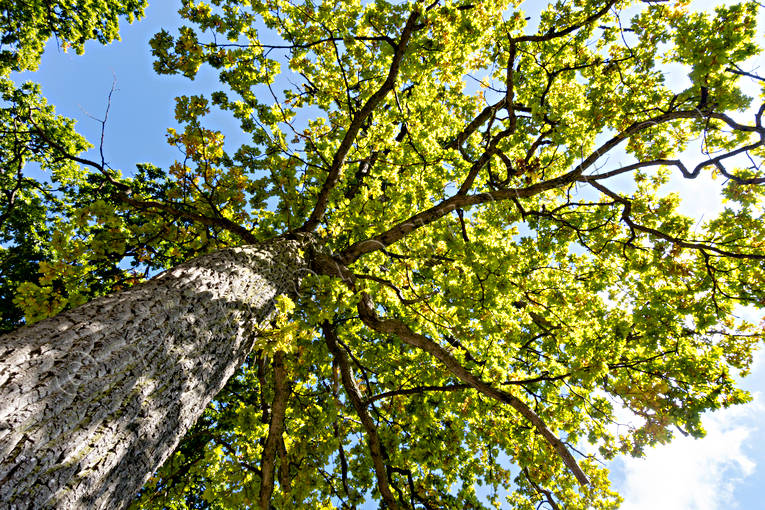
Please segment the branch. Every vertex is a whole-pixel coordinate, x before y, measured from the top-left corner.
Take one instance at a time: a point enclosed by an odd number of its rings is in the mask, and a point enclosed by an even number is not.
[[[271,407],[271,417],[267,439],[263,449],[261,464],[261,484],[259,498],[260,510],[269,510],[274,483],[275,461],[284,428],[284,421],[289,391],[286,371],[284,367],[284,359],[285,355],[283,351],[276,351],[273,358],[274,390],[274,396]]]
[[[365,324],[377,332],[389,335],[395,335],[409,345],[429,353],[441,362],[448,371],[465,383],[480,392],[498,401],[509,405],[530,422],[558,454],[563,462],[574,475],[581,485],[585,486],[589,484],[589,480],[577,463],[573,456],[559,438],[549,429],[541,418],[520,399],[502,390],[493,387],[462,366],[457,359],[437,343],[430,339],[413,331],[402,322],[394,319],[381,319],[377,314],[374,306],[368,294],[362,292],[362,298],[358,304],[357,309],[362,320]]]
[[[94,168],[106,178],[108,182],[120,190],[112,194],[113,198],[125,204],[144,210],[154,209],[171,214],[177,217],[209,226],[215,226],[236,234],[248,243],[253,244],[258,242],[257,238],[248,230],[239,224],[223,217],[216,217],[212,218],[204,215],[183,211],[172,205],[154,201],[149,201],[132,198],[125,191],[130,189],[129,185],[116,179],[103,165],[92,160],[69,154],[64,147],[52,139],[32,120],[30,115],[29,121],[33,126],[40,137],[58,152],[63,158]]]
[[[732,252],[718,248],[714,245],[697,242],[693,242],[674,237],[653,228],[642,225],[635,222],[630,215],[632,204],[630,200],[616,193],[597,182],[591,182],[591,185],[623,206],[621,218],[629,227],[635,230],[652,235],[659,238],[673,243],[679,246],[704,252],[709,251],[716,253],[720,255],[736,259],[742,259],[765,260],[765,255],[740,253]]]
[[[584,26],[591,23],[606,14],[610,8],[616,4],[618,0],[610,0],[601,10],[597,11],[578,23],[576,23],[560,31],[556,32],[551,29],[546,34],[530,35],[521,36],[513,39],[512,41],[516,43],[521,42],[541,42],[564,36],[575,31]]]
[[[309,218],[297,231],[308,232],[315,230],[319,223],[324,217],[329,200],[329,194],[338,182],[346,158],[358,133],[366,120],[385,97],[395,86],[395,81],[409,41],[416,28],[416,22],[419,16],[419,10],[415,9],[410,15],[401,34],[400,40],[396,47],[386,80],[378,90],[373,94],[356,114],[348,128],[334,156],[326,179],[317,197],[315,206]]]
[[[124,193],[118,192],[115,196],[116,199],[128,205],[147,211],[153,209],[171,214],[176,217],[196,222],[208,226],[218,227],[233,233],[237,235],[246,242],[250,244],[257,244],[258,240],[249,230],[239,224],[224,217],[211,217],[181,210],[170,204],[154,201],[138,200],[130,197]]]
[[[741,178],[729,173],[722,164],[722,161],[728,158],[736,156],[763,145],[763,141],[760,141],[734,150],[707,160],[697,164],[693,170],[689,170],[682,161],[678,160],[662,159],[658,159],[636,163],[621,167],[608,172],[583,176],[577,181],[588,183],[595,180],[604,180],[636,169],[653,166],[673,166],[677,168],[685,179],[694,179],[699,176],[702,169],[708,166],[713,166],[719,170],[722,175],[740,185],[756,185],[765,183],[765,177],[751,178]]]
[[[549,490],[545,489],[536,483],[532,478],[527,468],[524,468],[523,471],[524,475],[527,480],[537,492],[539,494],[544,496],[547,502],[553,510],[560,510],[560,508],[555,501],[552,494]]]
[[[452,385],[436,386],[419,386],[411,388],[393,390],[381,393],[370,397],[365,400],[363,404],[368,405],[379,400],[393,396],[403,395],[420,394],[431,391],[447,392],[452,391],[457,391],[470,388],[471,386],[464,384],[450,384]]]
[[[505,96],[506,107],[508,114],[508,126],[514,133],[516,126],[516,119],[514,107],[514,68],[513,68],[516,57],[517,49],[517,43],[511,40],[510,44],[510,48],[506,70],[506,84],[507,90]]]
[[[522,188],[504,189],[470,195],[458,193],[423,211],[418,213],[375,236],[352,244],[338,254],[338,259],[347,266],[365,254],[383,249],[401,239],[410,233],[439,219],[457,209],[484,203],[528,198],[549,190],[563,187],[578,181],[583,181],[581,177],[586,170],[594,165],[601,157],[627,139],[658,124],[680,119],[693,119],[710,117],[725,120],[722,115],[695,110],[669,112],[643,121],[636,122],[601,145],[579,164],[571,170],[556,177]]]
[[[338,426],[336,420],[333,424],[333,429],[334,435],[338,443],[338,453],[341,469],[341,477],[343,488],[347,497],[351,497],[351,492],[348,483],[348,464]]]
[[[472,165],[468,174],[458,190],[457,195],[466,195],[472,186],[481,169],[488,163],[497,151],[497,146],[501,140],[512,134],[512,130],[507,128],[491,138],[487,148],[479,158]]]
[[[280,465],[278,475],[280,487],[283,493],[288,493],[290,489],[289,460],[287,456],[287,452],[284,438],[280,436],[279,439],[278,449]]]
[[[16,180],[15,185],[11,188],[2,190],[7,199],[7,206],[3,206],[3,211],[0,215],[0,228],[1,230],[5,222],[10,216],[17,203],[17,195],[21,189],[24,182],[26,180],[22,172],[24,164],[22,154],[15,150],[16,153],[14,157],[11,161],[6,163],[6,167],[10,167],[14,163],[19,162],[16,174]]]
[[[447,144],[444,148],[449,149],[457,149],[482,125],[491,118],[495,116],[497,112],[503,108],[508,104],[506,95],[496,103],[485,107],[452,141]],[[517,111],[526,112],[530,112],[529,108],[516,105],[512,105],[513,112]]]
[[[227,451],[229,456],[235,459],[240,466],[253,473],[259,476],[261,475],[261,470],[255,466],[251,464],[245,460],[241,459],[241,455],[239,455],[234,447],[230,443],[219,437],[213,438],[213,440],[223,446],[226,451]]]
[[[365,430],[365,435],[372,459],[377,481],[378,488],[386,505],[392,510],[398,510],[399,507],[389,487],[385,465],[383,458],[383,448],[375,424],[367,410],[362,398],[362,394],[356,384],[347,356],[338,346],[338,340],[335,328],[326,320],[322,325],[322,329],[328,349],[340,366],[342,383],[347,395],[360,419]]]
[[[209,43],[197,43],[198,46],[206,48],[260,48],[269,50],[282,49],[290,50],[303,49],[308,49],[321,44],[329,42],[342,42],[346,39],[343,37],[327,37],[302,44],[290,44],[280,45],[256,43],[250,43],[246,44],[238,43],[226,43],[220,44],[215,42]],[[396,49],[395,41],[386,36],[352,36],[349,38],[356,41],[369,42],[384,42]]]
[[[386,286],[395,292],[398,298],[402,304],[409,305],[415,304],[420,302],[424,299],[420,297],[413,299],[408,299],[403,297],[401,290],[397,287],[391,282],[383,278],[378,277],[373,275],[359,274],[355,274],[354,276],[359,279],[367,279],[381,284]]]
[[[360,318],[367,326],[380,333],[396,336],[409,345],[429,353],[441,362],[450,372],[464,383],[489,397],[509,405],[530,422],[560,456],[563,462],[582,485],[589,485],[588,479],[564,444],[546,425],[541,418],[520,399],[502,390],[493,387],[462,366],[451,354],[438,344],[430,339],[414,332],[402,322],[392,319],[380,319],[375,310],[375,306],[367,293],[362,292],[357,308]],[[318,273],[340,278],[353,288],[355,279],[347,268],[334,259],[326,255],[317,254],[313,261],[313,266]],[[341,356],[346,366],[348,362],[343,353],[338,349],[329,325],[325,323],[325,336],[330,347]],[[357,388],[355,394],[352,391],[355,386],[351,385],[352,399],[354,406],[364,411],[360,416],[363,420],[369,417],[363,405]],[[344,378],[351,375],[348,368],[348,373],[344,372]],[[383,463],[380,458],[380,469]],[[348,383],[354,383],[351,378]],[[373,425],[370,418],[369,425]]]
[[[738,66],[736,64],[732,64],[733,67],[729,67],[725,69],[725,71],[742,76],[748,77],[761,82],[765,83],[765,78],[758,75],[757,74],[744,71]]]

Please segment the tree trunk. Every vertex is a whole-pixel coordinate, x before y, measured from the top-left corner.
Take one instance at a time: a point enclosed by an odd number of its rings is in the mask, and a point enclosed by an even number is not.
[[[27,327],[0,338],[0,502],[2,508],[120,509],[127,505],[147,479],[172,452],[181,438],[254,346],[257,328],[272,315],[276,295],[294,295],[307,266],[298,241],[277,240],[267,244],[222,250],[177,266],[152,280]]]

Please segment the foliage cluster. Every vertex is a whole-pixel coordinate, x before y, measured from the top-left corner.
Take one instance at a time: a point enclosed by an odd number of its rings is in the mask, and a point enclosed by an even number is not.
[[[732,378],[747,371],[762,330],[735,317],[736,306],[765,306],[765,223],[763,219],[765,79],[746,69],[747,59],[758,54],[757,2],[751,1],[694,14],[686,1],[560,0],[528,18],[518,2],[396,2],[253,0],[183,1],[179,13],[186,23],[175,35],[162,30],[150,41],[156,72],[194,77],[203,65],[218,72],[220,90],[175,100],[177,127],[168,129],[167,141],[184,155],[166,170],[144,163],[127,176],[80,155],[88,144],[42,100],[38,88],[3,82],[3,270],[16,304],[30,322],[138,280],[142,271],[160,269],[222,247],[311,232],[323,249],[297,303],[283,301],[280,329],[261,343],[172,456],[141,492],[134,508],[243,508],[355,508],[371,498],[390,508],[485,508],[502,502],[477,496],[478,485],[509,488],[508,502],[515,508],[616,508],[620,498],[611,490],[603,461],[669,441],[675,433],[703,436],[701,413],[748,401]],[[115,16],[141,12],[141,2],[89,3],[100,18],[74,16],[90,28],[59,28],[62,13],[35,40],[44,41],[52,32],[81,50],[83,37],[106,41],[116,36]],[[679,196],[666,191],[670,177],[688,178],[715,177],[727,202],[721,214],[699,222],[678,212]],[[213,109],[231,113],[251,140],[233,150],[208,118]],[[284,434],[270,442],[271,408],[285,398]],[[691,85],[679,91],[664,76],[668,63],[686,69]],[[53,177],[47,185],[23,172],[26,162],[36,162]],[[19,323],[18,309],[5,305],[4,328]],[[756,103],[741,90],[744,82],[763,89]],[[26,47],[25,33],[8,40],[13,48]],[[273,487],[263,488],[264,473],[277,471]],[[39,279],[18,284],[39,265]]]

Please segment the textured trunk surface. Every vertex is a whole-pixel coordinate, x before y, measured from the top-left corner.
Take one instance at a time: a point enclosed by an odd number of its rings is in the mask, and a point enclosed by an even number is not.
[[[297,242],[279,240],[268,244],[220,251],[182,264],[145,283],[17,331],[0,339],[0,508],[118,509],[124,507],[147,479],[171,453],[183,435],[248,354],[256,338],[256,327],[268,319],[274,308],[273,298],[281,294],[293,294],[306,267]]]

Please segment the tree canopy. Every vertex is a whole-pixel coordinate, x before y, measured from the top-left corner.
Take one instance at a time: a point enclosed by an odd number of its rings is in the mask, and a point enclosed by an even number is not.
[[[26,2],[1,13],[2,53],[0,256],[3,330],[39,320],[213,250],[295,236],[311,237],[314,263],[297,299],[280,298],[280,316],[171,457],[136,497],[135,508],[240,508],[259,505],[262,483],[274,484],[269,503],[277,508],[356,508],[370,500],[389,508],[618,508],[619,496],[611,489],[605,462],[621,455],[641,455],[647,446],[670,441],[674,434],[703,436],[702,413],[749,401],[733,380],[748,371],[762,328],[736,318],[736,306],[765,307],[765,126],[765,81],[747,62],[759,53],[756,0],[694,13],[687,1],[565,0],[526,15],[520,2],[441,0],[431,2],[242,0],[183,1],[179,13],[186,24],[175,33],[161,31],[149,43],[156,72],[193,78],[206,65],[219,75],[219,89],[175,100],[176,127],[168,127],[167,139],[182,155],[165,169],[146,162],[121,171],[82,153],[91,146],[46,102],[38,86],[11,82],[9,72],[35,68],[45,42],[52,37],[80,52],[88,38],[105,43],[117,37],[117,19],[142,16],[144,1]],[[723,212],[700,220],[679,213],[680,196],[667,183],[703,177],[725,197]],[[216,109],[235,117],[248,142],[231,148],[209,114]],[[682,89],[666,78],[673,65],[689,78]],[[507,499],[476,494],[480,485],[508,491]],[[281,408],[283,431],[272,434],[270,417]]]

